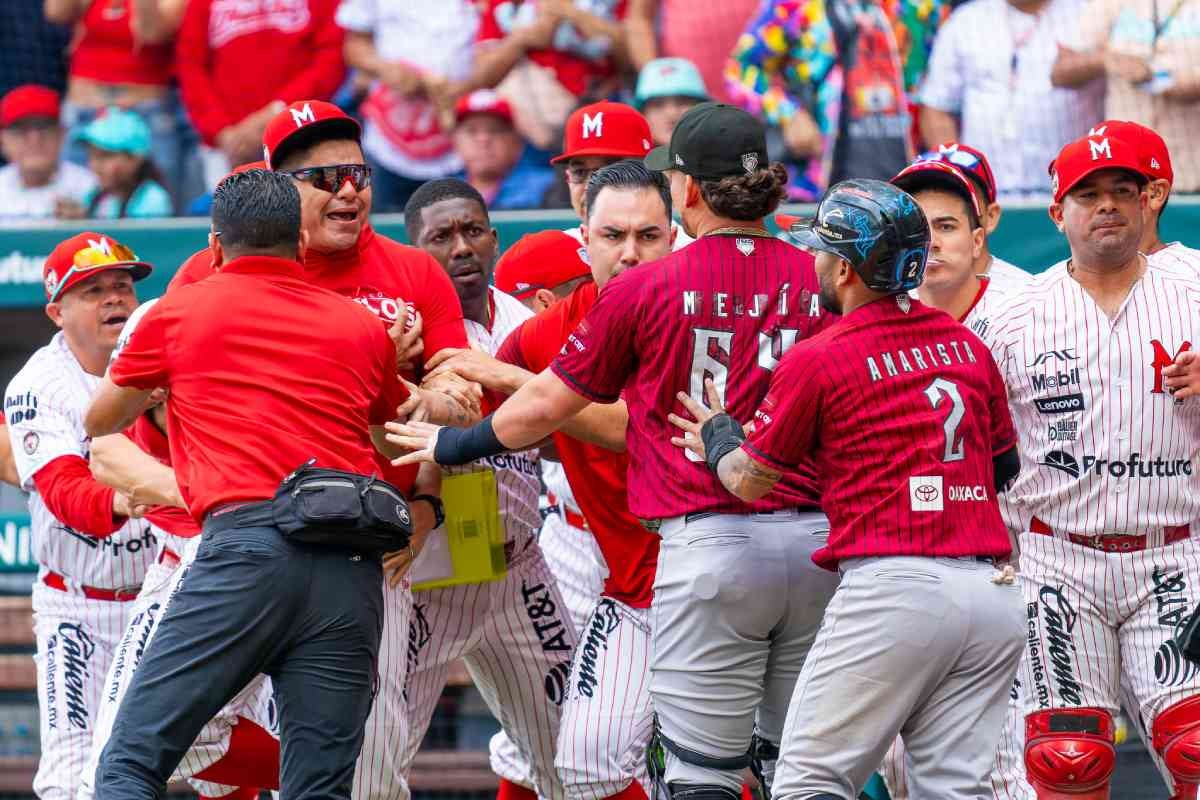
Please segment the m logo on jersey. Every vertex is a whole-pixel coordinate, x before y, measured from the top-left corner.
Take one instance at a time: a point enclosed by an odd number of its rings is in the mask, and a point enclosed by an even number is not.
[[[1053,359],[1054,362],[1065,361],[1076,361],[1080,359],[1073,353],[1073,348],[1065,348],[1061,350],[1049,350],[1039,354],[1027,367],[1032,368],[1044,364]]]
[[[1179,355],[1190,350],[1192,345],[1186,340],[1172,356],[1160,340],[1154,339],[1150,343],[1152,349],[1153,359],[1150,366],[1154,371],[1154,383],[1151,394],[1164,394],[1163,375],[1163,370],[1175,362]]]

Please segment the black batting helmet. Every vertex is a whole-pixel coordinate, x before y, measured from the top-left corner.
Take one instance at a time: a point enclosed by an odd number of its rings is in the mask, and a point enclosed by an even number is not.
[[[897,187],[878,180],[855,179],[841,182],[830,188],[820,203],[814,220],[794,224],[789,233],[790,241],[806,249],[829,252],[847,261],[868,287],[876,291],[893,294],[909,291],[919,285],[923,279],[930,242],[930,231],[925,215],[912,197]]]

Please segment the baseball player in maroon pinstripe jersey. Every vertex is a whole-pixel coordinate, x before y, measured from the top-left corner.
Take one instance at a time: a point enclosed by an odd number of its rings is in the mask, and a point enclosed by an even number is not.
[[[1004,717],[1005,699],[1020,659],[1023,628],[1022,600],[1010,567],[997,573],[995,559],[1007,559],[1013,549],[996,505],[995,493],[1017,473],[1016,437],[1004,399],[1002,378],[982,341],[951,317],[906,295],[922,279],[931,236],[925,216],[911,197],[892,185],[866,180],[838,183],[823,199],[814,222],[792,234],[816,252],[824,308],[844,315],[839,323],[792,349],[782,360],[748,437],[711,392],[711,410],[681,396],[697,421],[675,420],[685,434],[672,441],[704,458],[727,489],[746,503],[768,495],[789,469],[813,452],[831,527],[828,545],[815,553],[814,562],[843,576],[796,687],[787,718],[773,797],[789,800],[855,799],[898,731],[909,748],[913,797],[976,799],[990,795],[988,777]]]
[[[827,521],[817,506],[816,476],[808,463],[788,471],[772,494],[750,504],[727,495],[702,463],[670,445],[669,412],[684,409],[675,395],[682,391],[703,402],[705,379],[711,379],[724,403],[748,415],[760,403],[779,359],[790,346],[824,328],[832,318],[819,308],[812,256],[770,236],[762,222],[782,198],[783,169],[767,163],[764,130],[756,119],[733,107],[709,103],[696,106],[677,125],[670,145],[650,153],[645,166],[668,173],[671,199],[694,243],[659,260],[627,269],[610,280],[557,359],[478,426],[465,430],[419,425],[394,425],[391,441],[416,451],[400,461],[462,462],[486,453],[536,443],[591,402],[612,403],[623,393],[628,405],[629,503],[631,512],[658,530],[662,538],[651,609],[652,642],[650,692],[666,754],[665,782],[672,797],[693,800],[737,800],[742,783],[740,773],[758,752],[759,772],[769,785],[788,699],[837,577],[812,565],[811,556],[825,541]]]

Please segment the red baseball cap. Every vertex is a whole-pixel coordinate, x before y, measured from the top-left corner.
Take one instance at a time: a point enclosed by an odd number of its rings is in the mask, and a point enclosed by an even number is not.
[[[318,128],[327,133],[329,138],[348,138],[357,141],[361,139],[361,128],[358,122],[346,114],[334,104],[317,100],[304,100],[292,103],[273,118],[266,126],[263,137],[264,151],[264,161],[269,169],[274,169],[274,162],[282,145],[302,131],[311,132]]]
[[[563,152],[551,160],[552,164],[576,157],[593,156],[643,159],[652,148],[652,139],[649,126],[644,116],[631,106],[621,103],[603,101],[579,108],[569,116],[565,126]]]
[[[44,286],[48,302],[55,302],[70,288],[94,274],[114,269],[121,269],[129,272],[135,282],[151,274],[151,265],[138,259],[130,249],[111,238],[99,233],[88,231],[77,234],[57,245],[45,262],[43,269]]]
[[[900,171],[890,182],[906,192],[913,194],[924,189],[935,188],[946,189],[968,201],[975,213],[977,219],[982,219],[983,211],[979,198],[964,170],[949,161],[917,160]]]
[[[525,235],[505,251],[497,263],[494,274],[495,288],[521,299],[526,299],[539,289],[551,289],[573,279],[591,275],[586,248],[575,238],[559,230],[549,230]]]
[[[1142,173],[1152,180],[1164,179],[1173,184],[1173,171],[1169,151],[1164,140],[1157,132],[1150,128],[1132,121],[1106,120],[1093,127],[1089,132],[1089,136],[1110,134],[1136,144],[1142,164]]]
[[[21,120],[36,117],[50,118],[57,122],[60,115],[60,97],[56,91],[48,87],[35,84],[25,84],[12,89],[0,99],[0,128],[6,128]]]
[[[1092,173],[1106,169],[1122,169],[1133,173],[1145,180],[1149,178],[1144,171],[1137,143],[1122,139],[1110,133],[1094,131],[1088,135],[1065,145],[1049,167],[1052,191],[1055,203],[1061,202],[1064,196],[1081,181]]]
[[[923,153],[917,157],[916,162],[928,161],[949,163],[957,167],[978,186],[983,193],[988,204],[996,202],[997,192],[995,178],[985,154],[976,148],[960,142],[948,142],[940,145],[937,149]]]
[[[461,122],[468,116],[475,114],[488,114],[501,118],[511,125],[514,120],[512,109],[508,101],[492,90],[486,89],[480,89],[463,96],[455,103],[455,122]]]

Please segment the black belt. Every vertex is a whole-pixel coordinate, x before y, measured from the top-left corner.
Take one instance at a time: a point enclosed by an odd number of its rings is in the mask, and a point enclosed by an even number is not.
[[[224,530],[235,527],[246,527],[266,525],[274,527],[275,523],[271,500],[249,502],[236,502],[224,504],[211,511],[204,519],[204,528],[210,530]]]

